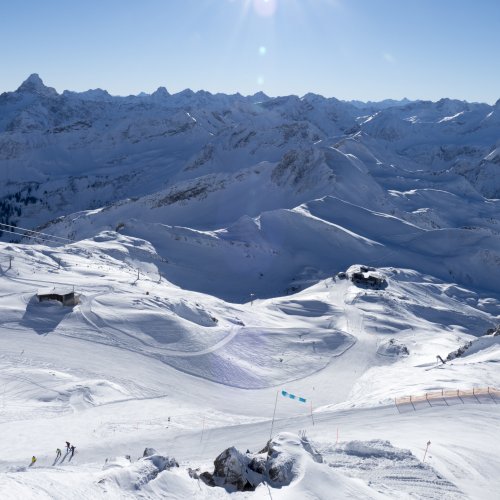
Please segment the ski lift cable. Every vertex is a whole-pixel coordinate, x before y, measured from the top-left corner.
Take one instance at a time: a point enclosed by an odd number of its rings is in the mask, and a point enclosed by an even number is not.
[[[37,234],[50,238],[61,240],[65,242],[67,241],[71,242],[75,241],[68,238],[64,238],[63,236],[57,236],[54,234],[44,233],[40,231],[36,231],[32,229],[28,229],[24,227],[14,226],[9,225],[11,224],[5,224],[2,222],[0,222],[0,230],[2,230],[6,232],[13,232],[9,229],[3,229],[3,227],[14,229],[16,229],[30,233]],[[26,236],[30,236],[27,233]]]
[[[23,237],[41,240],[50,242],[55,243],[62,244],[65,242],[50,239],[50,236],[41,236],[31,235],[14,231],[10,230],[4,230],[5,233],[10,234],[14,234],[19,235]],[[0,230],[2,230],[1,228],[0,226]]]
[[[27,231],[32,233],[44,235],[49,237],[63,240],[73,242],[74,240],[67,238],[49,234],[47,233],[42,232],[17,226],[9,225],[4,223],[0,223],[0,226],[3,226],[16,229],[21,230]]]

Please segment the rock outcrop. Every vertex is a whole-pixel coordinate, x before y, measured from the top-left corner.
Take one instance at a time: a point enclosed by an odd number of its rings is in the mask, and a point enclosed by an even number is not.
[[[247,452],[243,453],[232,447],[226,449],[214,460],[214,473],[204,472],[199,476],[207,485],[215,487],[222,487],[231,492],[238,491],[254,491],[259,484],[264,483],[277,488],[289,485],[299,474],[299,462],[306,456],[318,463],[324,462],[321,455],[316,452],[306,437],[301,437],[288,433],[283,433],[270,440],[260,452],[256,453]]]

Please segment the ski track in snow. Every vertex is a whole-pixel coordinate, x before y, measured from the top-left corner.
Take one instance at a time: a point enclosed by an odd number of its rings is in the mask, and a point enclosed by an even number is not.
[[[406,294],[407,283],[393,281],[388,291],[378,292],[356,287],[347,280],[329,280],[293,296],[234,307],[246,326],[225,324],[220,303],[216,308],[223,326],[201,328],[224,328],[229,334],[197,351],[188,353],[146,343],[126,329],[115,327],[93,310],[94,301],[110,296],[120,301],[128,296],[143,295],[151,286],[159,289],[149,294],[159,311],[164,303],[153,296],[190,293],[148,281],[139,286],[122,282],[118,272],[115,283],[90,287],[85,273],[79,276],[85,299],[52,330],[38,336],[31,328],[27,312],[37,319],[61,313],[61,307],[33,304],[27,285],[36,289],[37,280],[2,278],[3,287],[18,287],[18,293],[1,289],[0,301],[11,308],[10,319],[2,324],[3,351],[0,357],[0,423],[10,457],[0,456],[0,489],[16,497],[43,494],[62,499],[69,476],[75,485],[74,497],[135,497],[135,493],[108,485],[107,495],[96,482],[105,457],[128,454],[139,456],[143,447],[150,444],[179,459],[182,467],[193,466],[207,470],[216,455],[226,447],[261,448],[268,439],[276,387],[251,389],[253,382],[245,389],[211,383],[210,369],[199,363],[195,378],[182,366],[221,353],[237,368],[249,347],[237,347],[239,338],[266,362],[266,369],[282,387],[313,402],[313,417],[308,406],[279,397],[273,433],[305,429],[323,454],[328,468],[370,489],[369,499],[380,495],[399,498],[412,494],[419,498],[473,498],[479,490],[490,499],[496,484],[480,466],[485,455],[494,469],[494,438],[489,451],[475,448],[476,439],[484,440],[483,432],[495,434],[498,405],[471,404],[423,408],[419,411],[399,414],[386,387],[403,394],[419,392],[416,386],[409,391],[405,376],[392,378],[392,367],[426,375],[433,384],[447,372],[451,378],[448,383],[463,384],[463,375],[455,379],[453,372],[461,369],[457,359],[441,370],[427,371],[435,349],[420,347],[409,359],[378,355],[378,346],[387,334],[381,333],[372,318],[379,305],[373,298],[389,302]],[[339,451],[353,440],[390,450],[380,439],[415,452],[411,459],[388,458],[390,453],[365,457]],[[277,351],[284,361],[262,357],[267,343],[246,343],[265,330],[288,333],[286,344]],[[421,447],[429,437],[438,450],[451,443],[454,435],[468,433],[464,452],[456,456],[437,451],[430,454],[426,467],[421,464]],[[50,450],[68,438],[76,442],[78,452],[74,460],[54,464]],[[474,456],[473,468],[479,476],[473,483],[463,480],[463,453]],[[354,339],[337,352],[338,344],[321,344],[321,339],[337,331]],[[289,366],[301,367],[306,351],[314,363],[298,377],[282,378]],[[496,363],[474,364],[474,357],[484,353],[470,355],[469,373],[476,378],[478,369],[488,368],[494,378]],[[180,470],[178,495],[192,495],[190,480]],[[305,475],[289,492],[291,498],[311,490]],[[436,304],[438,299],[458,308],[457,298],[426,293],[421,296]],[[389,370],[386,378],[381,380],[387,406],[379,406],[378,370]],[[223,497],[226,493],[195,485],[201,498]],[[403,343],[415,337],[415,332],[402,323]],[[214,299],[197,297],[196,302],[214,309]],[[484,425],[471,433],[469,419],[482,420]],[[34,467],[26,470],[26,460],[34,452],[38,459]],[[404,301],[399,302],[391,321],[399,321]],[[146,484],[141,495],[156,497]],[[247,498],[266,498],[260,489]],[[448,343],[453,346],[457,334],[451,330]],[[335,446],[337,429],[341,428],[339,446]],[[72,356],[79,351],[86,364]],[[445,422],[454,423],[443,435]],[[276,328],[286,320],[288,329]],[[176,370],[174,359],[183,360]],[[105,336],[101,344],[95,334]],[[433,333],[424,337],[432,343]],[[120,314],[130,314],[122,307]]]
[[[151,95],[113,97],[101,90],[59,95],[33,74],[17,91],[0,95],[0,200],[2,204],[0,255],[0,499],[216,498],[293,500],[343,498],[497,499],[499,489],[499,404],[495,397],[464,395],[473,388],[500,387],[500,337],[485,333],[500,323],[499,106],[443,99],[438,102],[348,103],[309,94],[302,97],[232,96],[186,91],[171,95],[163,88]],[[254,492],[230,493],[189,477],[188,467],[212,472],[214,459],[227,447],[258,452],[270,438],[272,434],[293,460],[285,466],[295,473],[289,484],[278,489],[261,483]],[[72,308],[36,301],[38,288],[74,286],[81,302]],[[356,263],[375,267],[388,285],[379,289],[351,282]],[[138,460],[147,446],[178,460],[181,467],[161,472],[152,461]],[[324,464],[313,461],[295,434],[305,435],[323,456]],[[76,455],[55,460],[55,450],[69,440],[76,445]],[[461,397],[425,398],[440,391],[461,391]],[[280,396],[281,389],[306,399],[306,404]],[[460,352],[444,365],[435,366],[436,357]],[[25,234],[23,243],[5,243],[9,238]],[[408,395],[416,396],[412,403],[393,404]],[[346,280],[335,274],[348,270]]]

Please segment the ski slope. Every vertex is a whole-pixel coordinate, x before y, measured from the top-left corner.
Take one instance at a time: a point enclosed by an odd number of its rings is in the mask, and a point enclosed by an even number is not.
[[[329,498],[332,488],[354,498],[404,498],[411,494],[421,498],[494,498],[498,485],[497,431],[498,405],[469,403],[400,414],[393,403],[395,397],[434,390],[494,386],[498,378],[499,343],[482,341],[466,356],[437,367],[435,355],[445,356],[470,339],[481,337],[498,320],[499,300],[482,298],[474,292],[407,269],[379,268],[389,281],[386,290],[357,287],[350,280],[332,276],[296,294],[238,304],[179,288],[159,276],[149,260],[133,259],[136,269],[118,257],[132,248],[143,249],[148,245],[122,235],[118,239],[100,238],[58,247],[2,244],[0,292],[2,350],[0,360],[2,454],[0,458],[0,490],[3,498],[68,498],[99,498],[171,497],[220,498],[230,494],[189,477],[188,467],[211,471],[213,459],[228,446],[257,451],[268,441],[277,390],[283,389],[307,398],[307,405],[278,396],[273,434],[305,432],[326,463],[314,463],[286,437],[284,446],[299,470],[290,485],[272,491],[272,498]],[[39,288],[53,285],[75,286],[81,302],[71,309],[55,303],[39,303],[33,298]],[[148,445],[178,460],[180,467],[151,477],[145,464],[134,461]],[[75,458],[54,464],[55,450],[68,440],[76,444]],[[231,493],[237,498],[269,498],[267,487],[263,484],[253,493]],[[408,347],[409,355],[393,354],[386,347],[391,337]],[[105,460],[130,455],[134,462],[129,465],[118,460],[116,468],[103,470]],[[421,463],[427,440],[432,442],[425,466]],[[35,466],[27,468],[31,455],[38,457]],[[7,255],[15,256],[9,270]]]

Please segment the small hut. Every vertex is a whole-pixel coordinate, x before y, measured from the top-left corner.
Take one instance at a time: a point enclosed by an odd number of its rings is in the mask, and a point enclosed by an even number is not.
[[[37,295],[39,302],[50,301],[56,301],[60,302],[63,306],[73,306],[78,304],[78,297],[72,289],[66,288],[55,288],[51,288],[38,290]]]
[[[351,274],[351,280],[354,284],[358,285],[362,285],[369,286],[376,289],[381,289],[387,287],[387,282],[385,278],[380,274],[371,270],[360,270]]]

